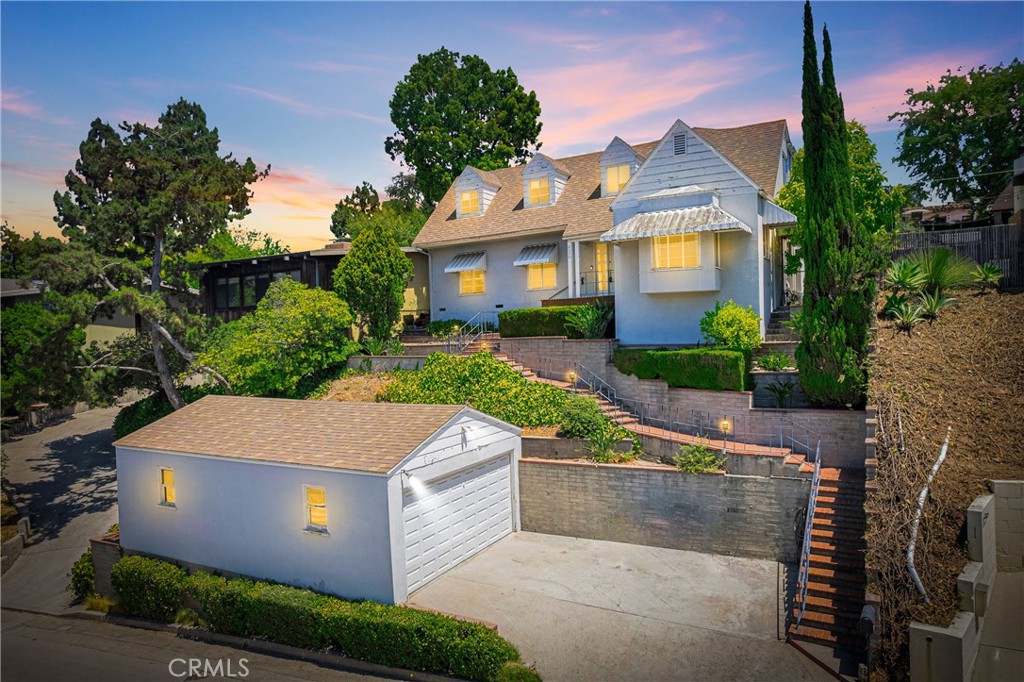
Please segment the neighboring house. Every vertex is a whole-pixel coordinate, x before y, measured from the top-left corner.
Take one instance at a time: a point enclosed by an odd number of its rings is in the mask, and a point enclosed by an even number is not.
[[[794,152],[784,120],[726,129],[692,128],[678,120],[659,141],[630,145],[616,136],[603,151],[558,159],[538,154],[523,166],[485,172],[469,167],[456,179],[413,243],[431,253],[431,314],[436,319],[469,319],[480,313],[614,296],[617,334],[622,343],[635,345],[690,344],[700,341],[699,318],[720,299],[752,306],[764,320],[783,302],[785,280],[783,272],[786,233],[797,218],[771,202],[787,178]]]
[[[120,544],[125,551],[157,556],[197,567],[266,579],[348,597],[402,603],[412,591],[519,528],[517,477],[521,430],[466,406],[354,403],[217,396],[208,396],[116,442]]]
[[[314,288],[333,290],[333,273],[339,262],[351,250],[351,241],[335,241],[318,250],[278,255],[261,256],[202,264],[204,270],[201,280],[203,307],[205,314],[229,321],[255,309],[272,281],[288,277]],[[413,274],[405,290],[405,304],[401,314],[406,327],[425,326],[430,314],[428,256],[422,249],[403,246],[403,251],[413,264]]]

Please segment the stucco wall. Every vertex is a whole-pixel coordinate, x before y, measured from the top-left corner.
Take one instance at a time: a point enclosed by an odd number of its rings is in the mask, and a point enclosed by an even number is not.
[[[798,515],[806,506],[810,483],[808,479],[682,473],[674,470],[628,465],[599,465],[551,460],[524,459],[520,463],[520,487],[523,530],[545,533],[747,557],[794,561],[799,557]]]
[[[431,320],[460,319],[468,320],[480,311],[495,312],[525,307],[540,307],[542,300],[550,297],[568,285],[566,244],[561,238],[561,231],[519,239],[513,239],[431,249]],[[550,289],[527,290],[527,268],[512,266],[513,261],[525,246],[557,242],[559,246],[559,262],[557,266],[556,286]],[[459,274],[445,274],[444,269],[457,254],[481,250],[486,251],[487,267],[484,294],[461,296],[459,292]]]
[[[118,496],[121,545],[126,549],[349,597],[392,601],[393,589],[386,477],[331,471],[117,448]],[[325,487],[329,536],[305,532],[304,484]],[[174,467],[177,508],[160,506],[160,466]]]

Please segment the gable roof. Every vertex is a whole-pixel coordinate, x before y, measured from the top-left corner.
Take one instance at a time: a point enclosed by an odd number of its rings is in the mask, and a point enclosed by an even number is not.
[[[115,442],[118,447],[340,469],[385,475],[439,429],[468,407],[461,405],[424,405],[314,401],[211,395],[203,398]]]
[[[601,197],[601,174],[600,157],[604,149],[596,152],[551,160],[569,178],[555,205],[523,208],[523,165],[486,172],[499,188],[485,214],[456,219],[454,183],[442,198],[413,243],[417,247],[433,247],[557,232],[567,239],[600,234],[613,227],[613,218],[609,207],[614,197]],[[770,197],[774,197],[787,122],[778,120],[734,128],[691,128],[755,182]],[[643,162],[662,140],[630,145]]]

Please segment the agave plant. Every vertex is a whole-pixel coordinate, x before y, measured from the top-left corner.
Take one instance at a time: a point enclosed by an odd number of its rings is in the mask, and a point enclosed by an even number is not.
[[[909,298],[907,294],[897,291],[887,295],[882,314],[883,317],[891,319],[895,317],[895,311],[908,302]]]
[[[931,293],[952,289],[969,287],[975,284],[977,265],[971,260],[958,254],[949,248],[944,247],[916,252],[909,257],[909,262],[918,266],[924,279],[922,288]]]
[[[369,336],[362,339],[362,344],[364,352],[368,355],[373,356],[378,356],[385,355],[388,349],[388,340]]]
[[[977,266],[975,273],[976,282],[983,289],[996,288],[1003,275],[1003,270],[992,263],[987,263]]]
[[[788,381],[772,383],[766,386],[766,390],[774,396],[777,408],[785,408],[789,406],[790,401],[793,390],[796,386],[795,382]]]
[[[886,286],[897,292],[904,291],[917,291],[924,286],[926,279],[919,265],[904,258],[893,263],[889,268],[886,274],[885,281]]]
[[[920,307],[909,302],[905,302],[895,310],[893,316],[896,326],[896,330],[911,334],[914,326],[923,321],[923,317]]]
[[[919,295],[919,311],[921,316],[926,319],[933,320],[937,317],[939,312],[944,309],[951,306],[956,302],[955,298],[946,296],[940,292],[932,293],[922,291]]]
[[[598,339],[603,337],[614,315],[614,309],[609,305],[601,301],[596,301],[591,304],[577,307],[566,316],[565,326],[580,338],[589,339]]]

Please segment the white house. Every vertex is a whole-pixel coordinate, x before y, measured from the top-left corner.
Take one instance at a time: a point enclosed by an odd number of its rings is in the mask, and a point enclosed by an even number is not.
[[[247,575],[349,597],[400,603],[418,588],[519,527],[517,475],[521,430],[466,406],[308,401],[220,396],[208,396],[116,442],[120,536],[124,550],[162,557],[195,567]]]
[[[726,129],[692,128],[677,120],[660,140],[632,146],[616,136],[603,151],[555,160],[539,153],[523,166],[485,172],[469,167],[457,178],[413,243],[429,251],[433,319],[469,319],[478,313],[614,297],[617,336],[624,345],[690,344],[700,340],[699,318],[720,299],[753,306],[764,321],[784,300],[783,256],[786,232],[797,219],[771,201],[787,179],[794,151],[784,120]]]

